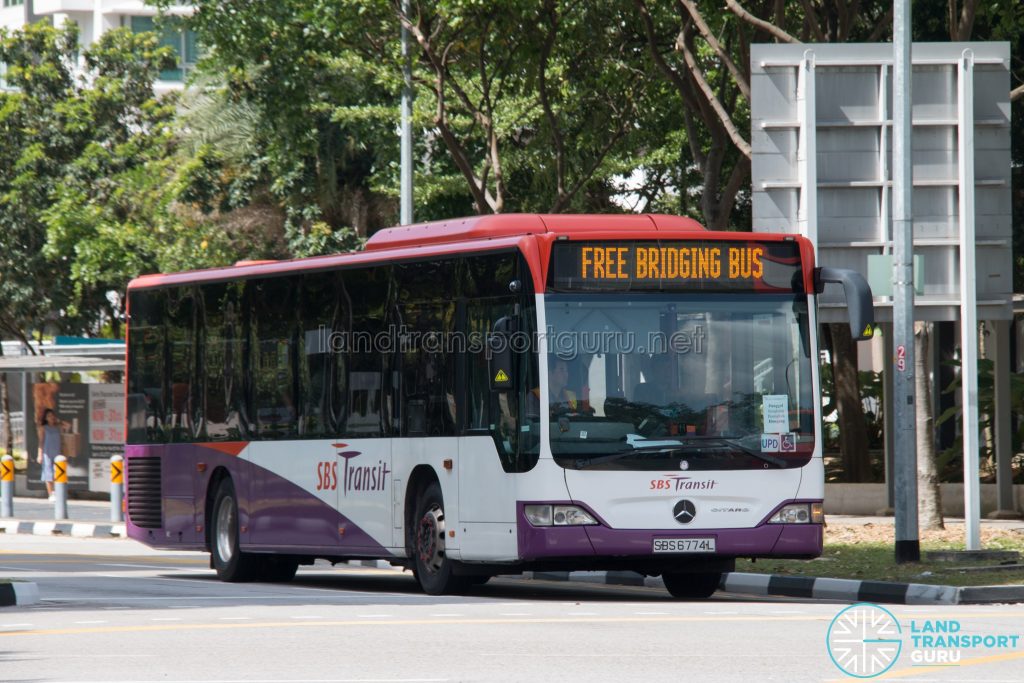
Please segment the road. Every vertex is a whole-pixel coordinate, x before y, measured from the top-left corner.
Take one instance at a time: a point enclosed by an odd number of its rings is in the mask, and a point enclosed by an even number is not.
[[[216,581],[204,554],[156,552],[127,540],[51,538],[0,535],[0,576],[36,581],[40,589],[40,605],[0,608],[0,682],[147,681],[175,682],[480,681],[803,681],[848,680],[832,661],[824,645],[830,624],[845,604],[787,599],[757,599],[720,593],[705,602],[676,602],[657,589],[555,583],[498,578],[467,596],[433,597],[420,593],[410,575],[387,571],[316,566],[303,569],[290,584],[226,584]],[[893,677],[914,681],[1020,681],[1024,676],[1024,643],[1004,649],[963,648],[958,666],[921,668],[913,665],[908,637],[912,624],[957,622],[964,634],[1022,634],[1024,605],[959,607],[888,607],[904,627],[906,646],[895,665],[878,679]]]

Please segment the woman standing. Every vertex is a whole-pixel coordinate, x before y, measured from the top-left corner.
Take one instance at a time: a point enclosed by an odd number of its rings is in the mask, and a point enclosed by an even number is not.
[[[43,413],[38,431],[39,452],[36,461],[42,465],[40,479],[46,485],[49,501],[54,501],[54,460],[61,450],[61,429],[60,422],[54,410],[47,407]]]

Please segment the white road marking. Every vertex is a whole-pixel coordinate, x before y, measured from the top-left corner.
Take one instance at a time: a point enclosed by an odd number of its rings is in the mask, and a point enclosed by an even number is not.
[[[356,616],[360,618],[390,618],[394,615],[388,614],[361,614]]]
[[[506,613],[500,613],[499,616],[504,616],[525,617],[532,616],[532,613],[512,612]]]
[[[313,620],[318,619],[323,619],[323,616],[315,615],[299,615],[297,616],[291,616],[291,618],[299,620],[304,619],[309,619]]]
[[[223,620],[249,620],[252,618],[248,617],[221,617],[218,619]]]
[[[150,620],[155,621],[180,621],[184,620],[182,618],[174,617],[163,617],[159,618],[153,618]]]
[[[34,625],[30,623],[11,623],[9,624],[0,624],[0,628],[24,628],[31,627]]]
[[[438,683],[450,680],[441,678],[393,679],[335,679],[187,679],[170,681],[165,679],[150,681],[136,681],[133,683]],[[56,681],[53,683],[80,683],[77,681]]]
[[[109,622],[105,620],[88,620],[84,621],[79,621],[73,622],[78,625],[97,624],[104,624]]]
[[[429,616],[436,617],[461,617],[465,616],[464,614],[454,613],[434,613]]]
[[[161,566],[155,565],[133,564],[107,563],[98,563],[97,566],[120,567],[135,569],[148,569],[169,570],[180,571],[178,570],[188,569],[187,567],[175,566]],[[205,569],[204,571],[209,572],[213,570]]]
[[[666,612],[635,612],[634,615],[645,616],[662,616],[670,614]]]

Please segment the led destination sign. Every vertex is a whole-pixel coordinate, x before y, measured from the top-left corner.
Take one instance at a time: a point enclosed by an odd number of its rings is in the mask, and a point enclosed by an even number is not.
[[[553,246],[552,286],[557,290],[648,289],[751,290],[791,291],[802,289],[799,250],[795,242],[770,242],[758,243],[734,241],[648,242],[609,242],[560,243]]]

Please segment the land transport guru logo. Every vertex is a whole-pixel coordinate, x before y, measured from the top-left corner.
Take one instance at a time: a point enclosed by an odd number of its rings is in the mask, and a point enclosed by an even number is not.
[[[896,618],[889,610],[872,603],[858,603],[842,609],[831,622],[826,637],[826,645],[832,662],[846,675],[858,678],[872,678],[884,674],[903,656],[914,667],[951,667],[960,665],[963,649],[1014,650],[1019,647],[1021,635],[1017,634],[966,634],[958,620],[938,619],[911,619],[907,635]]]
[[[891,612],[877,605],[866,603],[858,603],[844,609],[831,621],[826,638],[828,652],[834,664],[847,675],[860,678],[868,678],[880,675],[894,665],[902,649],[902,628]]]

